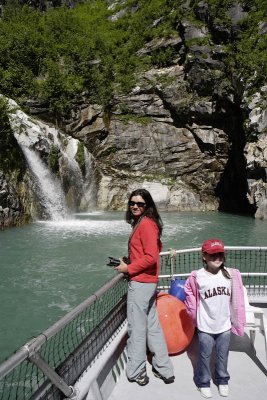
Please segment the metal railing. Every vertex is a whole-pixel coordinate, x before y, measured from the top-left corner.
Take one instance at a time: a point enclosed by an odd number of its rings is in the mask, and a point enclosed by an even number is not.
[[[73,394],[72,386],[82,373],[94,360],[97,354],[104,350],[110,339],[126,319],[126,302],[127,284],[122,273],[118,275],[82,303],[44,332],[22,347],[14,354],[0,365],[0,400],[54,399],[71,398]]]
[[[126,305],[127,283],[122,274],[118,274],[114,278],[95,293],[52,326],[30,342],[26,344],[0,365],[0,400],[53,400],[70,398],[74,395],[72,386],[83,373],[107,347],[114,336],[119,330],[126,318]],[[267,292],[267,247],[227,247],[227,266],[236,267],[241,271],[249,296],[263,296],[266,300]],[[191,271],[203,267],[200,248],[183,250],[173,250],[161,253],[161,273],[159,281],[159,288],[168,289],[174,276],[187,277]]]
[[[247,289],[248,295],[251,299],[255,298],[255,301],[267,301],[267,247],[226,246],[226,261],[225,263],[227,267],[238,268],[241,272],[243,283]],[[171,251],[161,253],[161,273],[159,281],[159,287],[165,291],[169,288],[173,277],[178,277],[185,279],[189,276],[192,270],[196,270],[203,267],[201,248],[191,248],[184,250],[169,250]]]

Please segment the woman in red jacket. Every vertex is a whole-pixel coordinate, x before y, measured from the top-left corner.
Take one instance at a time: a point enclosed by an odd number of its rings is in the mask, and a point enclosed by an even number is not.
[[[129,282],[127,302],[128,337],[127,346],[127,351],[128,359],[126,371],[129,382],[135,382],[142,386],[146,385],[149,381],[146,370],[146,349],[147,345],[152,355],[152,371],[156,377],[160,378],[166,383],[174,383],[173,368],[169,357],[165,339],[158,318],[156,307],[156,294],[160,263],[159,253],[160,253],[162,246],[160,238],[162,231],[162,222],[154,202],[149,192],[145,189],[137,189],[130,194],[126,215],[126,221],[132,225],[132,231],[128,243],[130,264],[125,264],[122,260],[119,266],[115,268],[118,272],[127,273],[129,277]]]

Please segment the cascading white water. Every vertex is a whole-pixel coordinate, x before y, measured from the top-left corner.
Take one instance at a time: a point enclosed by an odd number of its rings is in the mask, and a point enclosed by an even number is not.
[[[93,174],[90,170],[91,166],[90,155],[84,147],[85,157],[85,178],[76,159],[79,141],[65,134],[54,127],[34,119],[23,112],[13,100],[8,99],[10,108],[9,119],[15,136],[28,162],[32,174],[36,183],[36,192],[47,219],[58,220],[66,219],[69,212],[67,208],[65,199],[67,198],[69,207],[73,210],[92,210],[95,206],[95,194],[91,195],[95,187]],[[52,173],[47,165],[40,159],[40,151],[49,156],[52,148],[56,148],[58,160],[60,180]],[[64,185],[64,192],[61,186]]]
[[[85,165],[85,178],[83,188],[83,195],[81,201],[81,208],[84,209],[94,209],[96,205],[96,199],[97,193],[96,185],[93,168],[92,156],[85,147],[84,149]]]
[[[59,220],[66,219],[68,214],[67,207],[65,201],[65,196],[62,190],[60,183],[52,174],[36,152],[24,146],[21,146],[23,152],[27,160],[32,173],[33,174],[38,186],[38,195],[39,199],[48,218],[54,220]]]
[[[77,152],[78,146],[78,140],[74,139],[75,138],[70,138],[69,140],[68,138],[68,143],[65,149],[64,150],[61,146],[60,148],[64,161],[64,162],[67,166],[67,168],[70,172],[69,174],[75,181],[75,185],[77,189],[80,192],[82,192],[83,180],[83,176],[79,165],[75,158]]]

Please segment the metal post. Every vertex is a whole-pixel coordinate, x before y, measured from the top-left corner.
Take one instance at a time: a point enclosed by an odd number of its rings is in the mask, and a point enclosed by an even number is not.
[[[171,248],[169,248],[168,251],[169,251],[168,260],[170,260],[171,272],[171,276],[173,279],[174,271],[174,261],[176,258],[176,250]]]
[[[66,383],[55,371],[41,356],[38,352],[36,352],[28,357],[28,359],[43,371],[43,372],[56,387],[68,398],[71,398],[75,396],[75,392],[73,387],[72,386],[68,386]]]

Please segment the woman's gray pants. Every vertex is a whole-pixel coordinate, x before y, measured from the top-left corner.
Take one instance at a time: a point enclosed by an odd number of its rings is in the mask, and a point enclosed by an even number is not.
[[[169,357],[166,342],[158,318],[156,307],[156,293],[157,283],[145,283],[130,281],[128,287],[127,308],[128,330],[127,353],[128,359],[126,371],[128,379],[135,379],[146,365],[146,349],[147,345],[152,355],[152,365],[161,375],[167,378],[173,376],[173,367]]]

